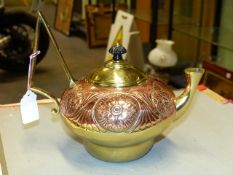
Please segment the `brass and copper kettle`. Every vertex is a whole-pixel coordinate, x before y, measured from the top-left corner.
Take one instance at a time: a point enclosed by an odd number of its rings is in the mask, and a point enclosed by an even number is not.
[[[109,51],[113,56],[113,59],[105,62],[103,66],[97,69],[88,76],[79,80],[75,81],[71,75],[58,48],[49,28],[45,25],[58,52],[64,69],[70,82],[69,88],[65,90],[61,98],[60,102],[55,98],[44,90],[30,86],[30,90],[44,95],[54,100],[57,106],[57,112],[60,112],[62,120],[70,130],[83,140],[83,144],[88,152],[95,157],[105,161],[120,162],[134,160],[139,158],[146,154],[152,147],[154,143],[154,138],[159,135],[175,120],[182,115],[187,108],[196,90],[196,88],[204,72],[203,68],[189,68],[185,70],[187,81],[187,85],[181,96],[175,97],[173,91],[157,78],[151,75],[147,75],[131,65],[126,61],[122,59],[122,54],[126,53],[126,49],[120,45],[113,46]],[[46,24],[43,18],[39,12],[42,21]]]

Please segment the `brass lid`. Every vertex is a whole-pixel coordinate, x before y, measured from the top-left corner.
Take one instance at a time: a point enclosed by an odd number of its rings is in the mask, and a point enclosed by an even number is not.
[[[98,86],[115,87],[123,87],[139,85],[143,83],[143,82],[147,80],[147,77],[143,72],[131,65],[126,61],[122,59],[122,54],[127,53],[126,49],[118,44],[117,45],[110,48],[109,52],[113,55],[113,59],[105,62],[104,66],[98,69],[94,72],[88,77],[88,82]]]

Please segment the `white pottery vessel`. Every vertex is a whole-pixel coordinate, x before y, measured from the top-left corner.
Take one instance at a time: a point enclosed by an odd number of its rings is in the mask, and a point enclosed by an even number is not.
[[[157,41],[156,39],[157,47],[151,50],[148,56],[149,62],[154,65],[160,67],[164,68],[167,67],[171,67],[175,65],[176,65],[177,61],[177,56],[175,52],[173,51],[172,46],[174,43],[174,41],[162,39],[158,39]]]

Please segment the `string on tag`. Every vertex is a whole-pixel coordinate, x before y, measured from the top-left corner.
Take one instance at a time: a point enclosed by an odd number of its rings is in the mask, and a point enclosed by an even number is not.
[[[32,77],[36,60],[37,55],[40,54],[40,51],[36,51],[30,55],[30,60],[28,72],[27,93],[26,91],[26,93],[22,98],[20,102],[20,107],[22,120],[23,124],[26,124],[39,120],[39,112],[37,102],[37,95],[31,91]]]
[[[30,56],[30,60],[28,74],[27,91],[28,90],[30,90],[32,82],[32,78],[34,70],[34,65],[36,62],[36,60],[37,56],[41,53],[38,49],[37,51],[31,54]]]

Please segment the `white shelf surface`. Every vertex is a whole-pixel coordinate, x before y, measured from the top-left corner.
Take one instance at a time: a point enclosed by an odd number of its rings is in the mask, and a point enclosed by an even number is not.
[[[82,144],[71,136],[62,123],[59,117],[55,118],[50,114],[50,110],[53,104],[39,104],[40,118],[40,122],[31,127],[24,127],[21,122],[20,111],[18,106],[12,107],[0,107],[0,130],[3,147],[5,158],[7,168],[9,175],[42,175],[46,174],[65,175],[63,174],[72,175],[135,175],[151,174],[162,175],[207,175],[205,174],[217,175],[221,174],[228,175],[233,174],[233,104],[220,104],[207,96],[201,92],[197,92],[190,108],[182,118],[177,121],[164,132],[160,139],[156,141],[151,151],[146,155],[140,159],[134,161],[123,163],[110,163],[97,160],[87,153]]]

